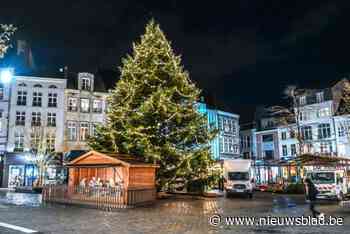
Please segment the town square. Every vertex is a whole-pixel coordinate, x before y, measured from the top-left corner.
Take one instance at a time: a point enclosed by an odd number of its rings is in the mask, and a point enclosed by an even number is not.
[[[347,13],[350,4],[342,1],[296,3],[286,2],[252,1],[185,3],[176,0],[151,2],[132,0],[114,2],[82,1],[64,1],[21,3],[16,1],[1,3],[0,20],[0,233],[225,233],[348,233],[350,229],[350,72],[348,34],[345,29],[350,18]]]

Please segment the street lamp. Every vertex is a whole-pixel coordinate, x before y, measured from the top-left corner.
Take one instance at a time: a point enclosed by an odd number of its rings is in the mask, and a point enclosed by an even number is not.
[[[11,82],[13,76],[13,72],[12,69],[8,68],[4,69],[3,68],[0,72],[0,79],[3,84],[7,84]]]

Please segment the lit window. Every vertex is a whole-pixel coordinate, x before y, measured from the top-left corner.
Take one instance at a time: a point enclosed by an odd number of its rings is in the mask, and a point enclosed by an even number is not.
[[[52,127],[56,127],[56,113],[48,113],[47,118],[47,126]]]
[[[318,103],[320,103],[324,101],[324,93],[323,92],[320,92],[316,93],[316,99]]]
[[[50,153],[51,152],[55,151],[55,133],[48,133],[47,136],[47,149]]]
[[[16,114],[16,120],[15,124],[18,126],[24,126],[25,124],[25,112],[23,112],[17,111]]]
[[[74,112],[77,111],[77,98],[69,97],[68,100],[68,111]]]
[[[15,135],[15,146],[14,151],[17,152],[23,152],[24,148],[24,134],[21,132],[16,132]]]
[[[86,141],[88,137],[89,129],[89,124],[86,122],[81,122],[80,125],[80,141]]]
[[[32,112],[32,118],[31,125],[34,126],[41,126],[41,113],[39,112]]]
[[[33,101],[32,106],[37,107],[41,107],[42,103],[42,93],[38,92],[33,92]]]
[[[93,99],[93,112],[97,113],[101,113],[102,111],[102,100],[95,99],[94,101]]]
[[[330,110],[330,108],[327,107],[319,109],[318,113],[318,117],[327,117],[331,115]]]
[[[70,121],[67,123],[68,133],[68,140],[71,141],[75,141],[77,138],[77,129],[76,122]]]
[[[91,86],[90,81],[90,79],[88,78],[82,78],[81,81],[81,89],[84,90],[85,90],[89,91]]]
[[[57,107],[57,95],[58,97],[57,93],[49,93],[48,96],[48,107]]]
[[[89,99],[83,98],[81,98],[80,103],[80,108],[81,112],[89,112]]]
[[[299,99],[299,104],[301,105],[305,105],[306,103],[306,96],[300,96]]]
[[[38,150],[38,149],[40,146],[41,135],[39,131],[33,131],[31,134],[31,149],[35,151]]]

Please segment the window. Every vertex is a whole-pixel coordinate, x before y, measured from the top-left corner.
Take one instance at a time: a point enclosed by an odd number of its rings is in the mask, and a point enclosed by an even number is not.
[[[70,121],[67,123],[68,133],[68,140],[71,141],[75,141],[77,138],[77,129],[76,122]]]
[[[304,126],[302,127],[301,128],[301,133],[303,140],[312,140],[312,127],[310,126]]]
[[[263,135],[262,137],[262,141],[265,142],[269,142],[273,141],[273,135],[271,134],[267,135]]]
[[[89,129],[89,124],[86,122],[81,122],[80,125],[80,141],[86,141],[88,137]]]
[[[26,105],[27,96],[27,92],[22,90],[21,90],[17,92],[17,105],[24,106]]]
[[[89,112],[89,99],[83,98],[81,98],[80,103],[80,108],[81,112]]]
[[[274,157],[274,151],[272,150],[265,150],[264,153],[265,159],[268,160],[272,160]]]
[[[32,112],[32,117],[31,126],[41,126],[41,113],[39,112]]]
[[[306,96],[300,96],[299,99],[299,104],[301,105],[305,105],[306,103]]]
[[[219,116],[219,126],[220,130],[226,133],[229,133],[235,136],[237,135],[237,130],[236,126],[235,121],[234,119],[221,116]]]
[[[318,117],[327,117],[331,115],[331,113],[330,108],[326,107],[324,108],[322,108],[318,110]]]
[[[316,93],[316,100],[319,104],[320,103],[324,101],[324,93],[323,92],[320,92]]]
[[[91,131],[90,135],[93,136],[95,136],[96,131],[96,127],[97,125],[93,123],[91,125]]]
[[[224,136],[220,137],[221,146],[220,147],[220,152],[223,153],[228,153],[230,154],[239,152],[238,151],[238,146],[234,144],[234,138],[230,136]]]
[[[24,126],[25,124],[25,112],[23,112],[17,111],[16,114],[16,120],[15,124],[18,126]]]
[[[87,90],[89,91],[91,86],[90,85],[90,79],[88,78],[82,78],[81,81],[81,89],[83,90]]]
[[[48,113],[47,116],[47,126],[50,127],[56,127],[56,113]]]
[[[291,130],[290,133],[290,138],[295,138],[296,136],[295,130]]]
[[[291,144],[291,155],[294,155],[292,156],[296,155],[296,145],[295,144]]]
[[[32,87],[37,88],[42,88],[42,85],[38,84],[36,84]]]
[[[345,121],[340,123],[339,122],[338,131],[338,135],[339,137],[343,137],[348,135],[350,130],[350,121]]]
[[[318,127],[318,138],[321,139],[327,138],[331,137],[331,133],[330,124],[326,123],[328,124],[319,124]]]
[[[24,134],[21,132],[16,132],[15,135],[15,146],[14,151],[17,152],[23,152],[24,148]]]
[[[68,111],[74,112],[77,111],[77,98],[69,97],[68,100]]]
[[[42,93],[38,92],[33,92],[33,101],[32,106],[37,107],[41,107],[42,103]]]
[[[287,133],[286,132],[282,132],[281,135],[282,140],[286,140],[287,138]]]
[[[102,100],[98,100],[97,99],[93,100],[93,112],[97,113],[101,113],[102,111]]]
[[[17,85],[20,87],[26,87],[27,85],[25,83],[21,83]]]
[[[4,87],[2,83],[0,83],[0,100],[3,100],[4,96]]]
[[[57,93],[49,93],[48,96],[48,107],[57,107],[57,95],[58,97]]]
[[[320,152],[325,154],[332,153],[332,143],[328,141],[324,142],[321,142],[320,145]]]
[[[287,145],[282,145],[282,148],[283,156],[287,156],[288,154]]]
[[[50,85],[49,88],[51,89],[55,89],[58,88],[54,85]]]
[[[31,133],[31,149],[35,151],[38,150],[40,143],[41,137],[40,132],[36,131],[35,131]]]
[[[46,141],[47,143],[47,149],[50,153],[51,152],[55,151],[55,133],[49,133],[48,132]]]

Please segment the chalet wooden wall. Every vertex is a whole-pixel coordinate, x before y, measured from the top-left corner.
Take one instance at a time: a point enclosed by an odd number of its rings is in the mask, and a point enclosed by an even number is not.
[[[129,169],[129,187],[154,187],[155,185],[155,168],[153,167],[132,167],[130,168]]]

